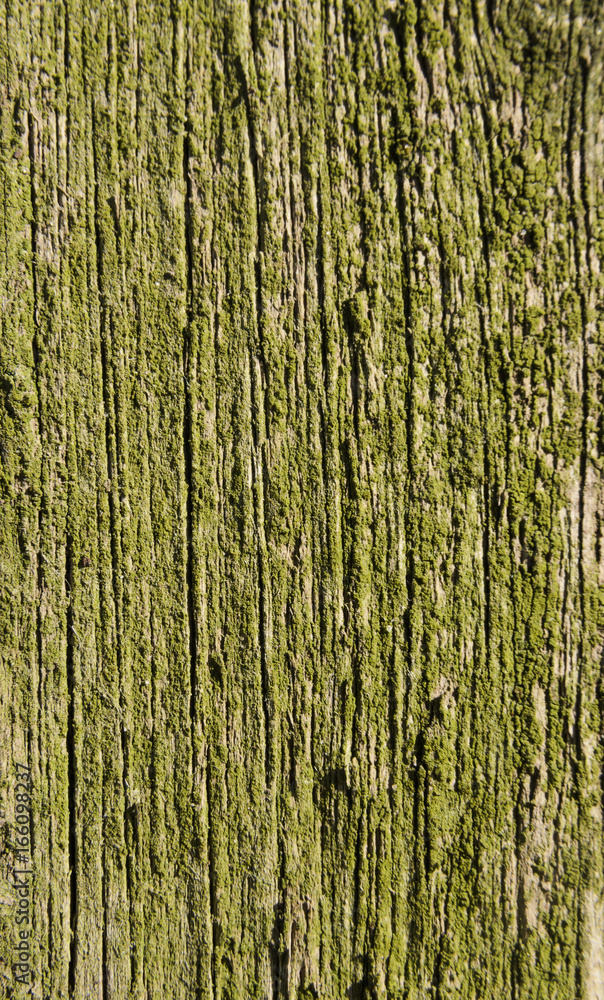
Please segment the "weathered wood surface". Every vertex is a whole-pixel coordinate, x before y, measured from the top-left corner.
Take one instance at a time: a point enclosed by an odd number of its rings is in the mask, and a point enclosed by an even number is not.
[[[0,423],[1,513],[0,805],[14,818],[15,762],[29,763],[33,777],[33,997],[148,998],[604,998],[603,745],[603,452],[604,16],[599,0],[487,0],[243,2],[3,0],[1,27]],[[11,996],[12,891],[1,882],[0,990]]]

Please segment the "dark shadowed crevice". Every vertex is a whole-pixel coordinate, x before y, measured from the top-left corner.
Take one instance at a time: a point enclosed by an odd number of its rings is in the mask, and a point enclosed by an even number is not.
[[[590,417],[589,398],[589,371],[587,330],[589,322],[586,290],[581,279],[580,215],[586,231],[581,236],[586,242],[585,254],[589,265],[590,235],[590,221],[586,164],[587,94],[589,78],[589,65],[581,55],[577,78],[580,82],[580,94],[574,93],[571,102],[567,150],[569,186],[573,194],[574,253],[578,296],[580,304],[581,328],[581,437],[578,540],[578,582],[581,628],[578,643],[577,670],[577,689],[574,714],[574,733],[578,811],[578,854],[580,887],[577,896],[576,986],[578,996],[582,988],[583,966],[585,959],[585,900],[588,881],[583,868],[588,862],[583,841],[588,832],[589,820],[584,804],[585,789],[581,788],[581,775],[586,761],[583,746],[583,678],[585,663],[586,634],[589,629],[585,575],[585,500],[588,464],[588,426]],[[573,188],[572,145],[575,133],[579,135],[579,192]],[[582,37],[579,28],[578,47]],[[580,104],[577,110],[575,101]]]
[[[193,226],[192,222],[193,186],[190,164],[192,124],[190,118],[190,105],[189,96],[191,85],[190,51],[187,44],[185,91],[185,124],[182,149],[183,175],[185,191],[185,204],[184,209],[187,288],[187,321],[183,349],[183,375],[185,386],[185,399],[183,437],[187,496],[186,513],[187,553],[186,582],[189,637],[190,687],[189,717],[191,721],[193,754],[195,758],[195,745],[194,726],[197,713],[198,682],[197,671],[198,646],[195,610],[195,589],[193,527],[193,433],[194,407],[192,386],[193,370],[192,358],[194,349],[193,339],[194,331],[193,319],[194,311],[194,283]]]
[[[96,278],[99,303],[99,333],[102,391],[102,401],[104,409],[104,442],[109,482],[118,472],[113,467],[112,457],[110,416],[112,401],[109,394],[107,344],[107,315],[105,297],[103,289],[104,255],[104,247],[100,224],[99,181],[97,146],[97,126],[95,104],[93,99],[91,105],[92,131],[92,149],[94,184],[94,226],[96,250]],[[107,842],[105,835],[106,815],[104,761],[102,767],[102,849],[103,855],[102,878],[103,926],[102,941],[102,962],[103,1000],[109,1000],[108,943],[109,927],[108,923]],[[115,552],[116,542],[114,528],[114,515],[112,497],[113,485],[108,494],[111,534],[112,584],[114,584],[117,568],[115,564]],[[117,646],[119,659],[119,621],[117,627]],[[124,833],[127,818],[124,816]],[[115,601],[115,588],[112,589]]]
[[[67,735],[68,770],[69,858],[70,900],[70,937],[68,983],[70,996],[74,996],[78,939],[77,914],[78,831],[76,807],[77,797],[77,777],[75,735],[75,688],[74,665],[74,642],[75,634],[73,602],[70,598],[67,613],[67,637],[66,664],[68,696]],[[68,534],[66,548],[65,585],[69,598],[73,588],[73,547],[71,538]]]
[[[35,376],[37,407],[37,426],[39,442],[42,455],[42,467],[44,463],[44,444],[42,402],[40,383],[41,353],[42,334],[40,329],[37,254],[38,231],[37,220],[38,212],[35,179],[35,138],[33,114],[29,110],[27,116],[30,194],[32,209],[32,216],[30,225],[31,239],[31,262],[34,333],[32,340],[32,350]],[[41,503],[38,509],[37,527],[36,570],[37,595],[36,632],[38,683],[37,701],[38,705],[38,759],[42,771],[42,750],[41,745],[43,693],[43,666],[41,600],[44,584],[44,574],[42,564],[43,515]]]

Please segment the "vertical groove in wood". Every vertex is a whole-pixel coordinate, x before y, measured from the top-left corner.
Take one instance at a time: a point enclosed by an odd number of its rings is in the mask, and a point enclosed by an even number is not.
[[[602,360],[603,154],[602,15],[595,0],[373,3],[368,0],[156,0],[84,7],[76,0],[40,4],[6,0],[0,20],[0,299],[0,809],[0,849],[9,860],[16,763],[27,757],[33,776],[32,996],[353,998],[602,996],[604,989],[602,583]],[[12,889],[0,871],[0,975],[11,977]]]

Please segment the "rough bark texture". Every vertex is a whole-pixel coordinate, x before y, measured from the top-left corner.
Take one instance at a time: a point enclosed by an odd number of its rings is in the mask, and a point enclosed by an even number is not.
[[[603,684],[604,485],[603,481],[604,21],[600,0],[338,0],[164,1],[3,0],[1,23],[0,446],[1,463],[0,772],[4,862],[10,862],[16,763],[30,764],[33,782],[32,996],[112,1000],[156,998],[494,998],[604,999]],[[0,990],[11,996],[15,902],[3,868],[0,890]]]

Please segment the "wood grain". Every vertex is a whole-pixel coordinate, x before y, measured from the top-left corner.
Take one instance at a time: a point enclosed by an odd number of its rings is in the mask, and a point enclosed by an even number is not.
[[[603,732],[603,490],[604,18],[597,0],[393,0],[183,0],[84,4],[79,0],[3,0],[0,34],[1,140],[0,329],[0,808],[0,993],[26,995],[13,976],[15,763],[29,764],[34,784],[31,996],[144,1000],[155,998],[427,998],[604,998]]]

